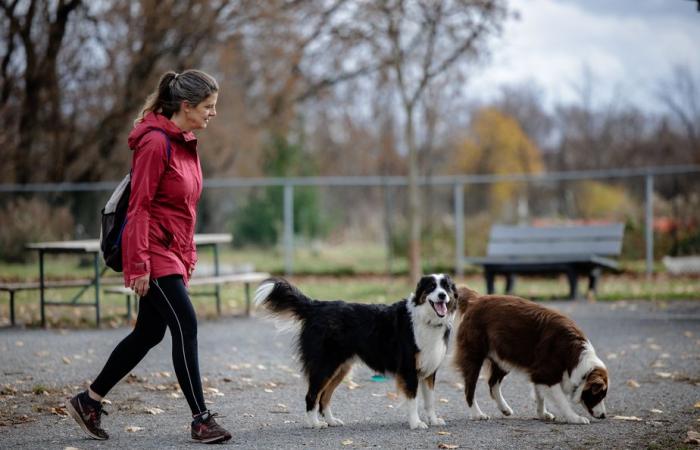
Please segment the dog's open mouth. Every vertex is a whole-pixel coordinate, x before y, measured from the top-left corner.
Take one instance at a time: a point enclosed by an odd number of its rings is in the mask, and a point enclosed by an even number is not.
[[[435,302],[429,300],[430,303],[432,307],[436,313],[439,317],[444,317],[447,313],[447,306],[446,302],[443,301]]]

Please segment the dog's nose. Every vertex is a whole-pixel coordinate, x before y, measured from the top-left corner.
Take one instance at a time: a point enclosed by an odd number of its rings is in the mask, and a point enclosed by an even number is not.
[[[599,419],[604,419],[606,418],[606,414],[604,413],[602,413],[599,417]]]
[[[438,298],[441,300],[445,300],[446,298],[446,294],[444,292],[440,292],[438,295]]]

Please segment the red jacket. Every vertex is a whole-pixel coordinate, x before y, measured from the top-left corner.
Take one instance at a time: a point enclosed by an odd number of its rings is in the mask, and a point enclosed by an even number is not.
[[[125,227],[122,237],[122,248],[125,286],[129,286],[132,280],[148,273],[151,279],[180,273],[187,284],[189,271],[197,261],[196,248],[193,241],[196,219],[196,209],[202,190],[202,174],[197,149],[197,140],[193,132],[184,132],[166,117],[150,112],[131,132],[128,139],[129,146],[133,151],[131,182],[131,192]],[[170,157],[168,161],[166,138],[160,130],[166,133],[170,141]]]

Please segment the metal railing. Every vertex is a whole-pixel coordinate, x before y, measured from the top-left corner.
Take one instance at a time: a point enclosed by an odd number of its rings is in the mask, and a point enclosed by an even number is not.
[[[653,251],[654,245],[653,222],[653,197],[655,177],[665,175],[677,175],[700,174],[700,165],[674,165],[668,166],[620,169],[551,172],[534,174],[485,174],[421,177],[418,180],[419,184],[446,187],[453,186],[453,209],[455,220],[455,272],[462,275],[464,268],[463,260],[465,251],[464,232],[465,228],[464,207],[464,188],[470,185],[485,185],[501,182],[523,182],[527,183],[611,179],[620,179],[643,178],[645,185],[645,248],[647,273],[653,273]],[[246,188],[277,186],[283,188],[283,239],[285,271],[292,275],[294,268],[293,252],[294,248],[294,188],[299,187],[402,187],[408,186],[408,178],[403,176],[332,176],[326,177],[251,178],[206,179],[203,186],[209,189]],[[113,190],[118,182],[66,183],[0,184],[0,193],[92,192]]]

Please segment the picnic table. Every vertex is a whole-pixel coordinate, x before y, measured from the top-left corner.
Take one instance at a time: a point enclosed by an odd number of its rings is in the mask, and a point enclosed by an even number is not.
[[[29,243],[25,248],[38,252],[39,258],[39,279],[38,284],[25,283],[25,289],[38,288],[40,292],[40,310],[42,327],[46,326],[45,306],[85,306],[96,307],[96,326],[100,325],[100,292],[103,276],[108,268],[101,263],[99,239],[82,240],[61,241]],[[70,302],[50,300],[46,298],[46,288],[61,287],[60,283],[47,283],[45,271],[45,258],[46,254],[69,254],[88,255],[92,257],[93,269],[92,277],[86,280],[79,280],[71,285],[82,287]],[[218,248],[220,244],[230,243],[232,239],[231,234],[195,234],[194,241],[198,248],[213,248],[214,275],[218,277],[220,273]],[[91,287],[94,288],[94,298],[91,302],[79,301]],[[213,294],[220,299],[220,286],[216,284],[216,289]],[[63,283],[69,285],[72,283]]]

